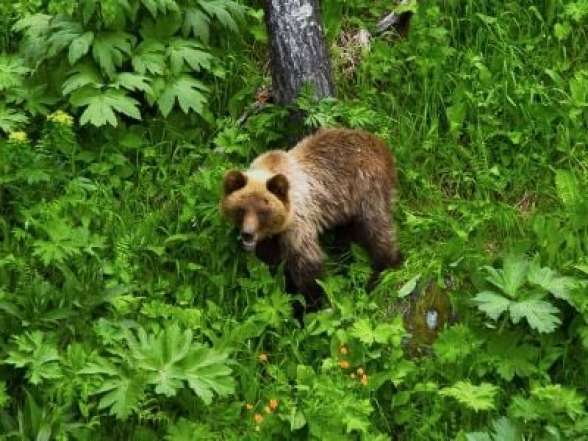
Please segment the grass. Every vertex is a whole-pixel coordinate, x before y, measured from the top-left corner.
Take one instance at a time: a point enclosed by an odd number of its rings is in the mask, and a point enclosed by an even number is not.
[[[236,41],[224,48],[225,81],[217,79],[211,95],[212,126],[197,119],[188,130],[178,116],[118,130],[91,130],[63,122],[45,122],[41,131],[32,125],[25,140],[1,140],[0,247],[0,374],[0,439],[91,439],[184,440],[213,439],[390,439],[425,440],[540,439],[585,439],[588,435],[586,412],[587,280],[588,208],[583,197],[588,180],[587,131],[586,2],[545,1],[539,2],[424,1],[411,21],[410,37],[401,40],[386,36],[375,39],[363,56],[344,46],[338,52],[357,54],[353,71],[335,61],[339,100],[316,103],[300,100],[310,122],[361,127],[385,137],[397,157],[400,177],[397,219],[400,246],[407,260],[401,269],[388,272],[372,298],[363,289],[369,274],[365,252],[355,248],[348,260],[330,256],[330,277],[323,281],[331,308],[309,318],[303,330],[293,323],[281,276],[272,277],[264,265],[241,252],[234,232],[218,211],[220,180],[225,169],[246,164],[256,154],[284,143],[283,112],[270,106],[240,127],[235,122],[249,96],[265,81],[257,17],[256,41]],[[332,44],[351,39],[336,39],[335,31],[353,33],[359,18],[369,22],[383,13],[388,4],[357,1],[341,7],[326,2],[325,13]],[[424,322],[433,309],[445,330],[429,331]],[[563,322],[550,332],[539,332],[555,316]],[[533,261],[543,279],[524,278]],[[494,292],[494,304],[480,303],[481,293]],[[76,138],[78,157],[62,151]],[[487,280],[493,270],[506,282],[502,285]],[[525,306],[517,310],[500,309],[505,301]]]

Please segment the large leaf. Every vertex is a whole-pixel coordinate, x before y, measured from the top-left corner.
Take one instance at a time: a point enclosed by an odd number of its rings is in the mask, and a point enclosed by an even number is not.
[[[103,32],[99,33],[95,36],[92,48],[93,56],[105,73],[110,76],[114,76],[117,67],[121,66],[126,56],[130,56],[132,52],[132,48],[135,37],[127,33],[120,31],[114,32]]]
[[[99,409],[110,408],[110,414],[115,416],[121,420],[127,419],[136,407],[143,392],[142,385],[138,377],[131,378],[124,376],[120,376],[106,380],[101,388],[96,392],[104,394],[99,403]]]
[[[526,319],[530,327],[541,333],[549,333],[554,331],[561,323],[561,319],[555,315],[560,311],[548,302],[538,299],[530,299],[519,302],[514,302],[509,308],[511,318],[514,323],[518,323],[522,318]]]
[[[244,14],[244,10],[243,6],[231,0],[201,0],[199,3],[200,7],[211,17],[215,18],[225,27],[235,32],[238,31],[237,23],[233,16],[236,16],[242,18]]]
[[[198,38],[204,43],[208,43],[209,39],[210,18],[199,9],[197,8],[186,8],[184,12],[184,20],[182,26],[182,33],[185,37],[189,37],[191,34]]]
[[[524,283],[525,283],[528,269],[528,260],[522,256],[516,255],[507,255],[504,260],[503,269],[499,270],[487,266],[485,268],[489,274],[487,280],[502,291],[505,294],[512,299],[516,298],[519,290]]]
[[[168,116],[177,100],[182,110],[187,113],[191,110],[199,114],[203,114],[204,110],[204,104],[208,101],[203,93],[209,91],[204,84],[188,75],[183,75],[168,82],[158,82],[160,91],[157,100],[159,108],[164,117]]]
[[[584,196],[581,191],[577,180],[573,173],[569,170],[557,169],[555,176],[555,182],[558,196],[559,196],[565,206],[571,207],[583,200]]]
[[[194,71],[199,72],[203,68],[209,71],[210,67],[210,62],[213,58],[211,54],[203,50],[202,46],[195,42],[182,39],[175,39],[171,41],[167,51],[170,61],[170,66],[173,74],[178,75],[183,71],[185,66],[189,66]]]
[[[140,120],[141,118],[138,101],[128,96],[123,90],[108,89],[104,91],[86,88],[83,88],[73,94],[70,101],[74,106],[81,107],[86,107],[80,118],[80,124],[84,125],[89,123],[99,127],[108,124],[116,127],[118,123],[116,113],[121,113],[127,116]]]
[[[503,296],[492,291],[485,291],[476,295],[473,300],[477,304],[479,309],[487,314],[492,320],[497,320],[508,308],[512,301]]]
[[[186,377],[190,388],[207,404],[211,403],[214,391],[220,396],[225,396],[234,392],[235,385],[233,377],[231,375],[231,370],[226,364],[227,355],[215,351],[198,344],[183,363]]]
[[[136,49],[132,58],[132,64],[134,69],[138,74],[143,75],[147,73],[158,75],[162,74],[166,66],[165,58],[164,54],[165,50],[165,46],[156,40],[150,39],[145,39]]]
[[[71,75],[62,83],[62,92],[64,95],[68,95],[77,90],[86,86],[90,86],[97,89],[102,86],[102,78],[96,66],[92,63],[79,63],[72,71]]]
[[[571,304],[572,302],[572,292],[576,289],[580,287],[580,282],[577,278],[561,276],[555,271],[547,267],[540,267],[538,261],[533,261],[529,268],[528,281],[532,284],[540,287],[554,295],[556,297],[564,300]]]
[[[71,43],[69,47],[69,54],[68,58],[70,63],[70,65],[74,65],[80,58],[87,54],[91,46],[94,39],[94,33],[89,31],[84,33],[80,36],[75,38]]]
[[[460,381],[453,386],[448,388],[444,388],[439,391],[440,395],[453,397],[464,406],[475,411],[486,410],[490,410],[495,408],[494,399],[500,389],[498,387],[488,383],[483,383],[479,385],[475,385],[467,381]]]

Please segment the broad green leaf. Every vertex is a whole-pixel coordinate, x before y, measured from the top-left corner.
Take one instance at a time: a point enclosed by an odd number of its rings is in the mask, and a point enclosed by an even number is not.
[[[572,304],[572,292],[580,286],[580,282],[577,278],[560,276],[557,272],[547,267],[541,267],[537,262],[533,262],[529,268],[528,281],[532,284],[539,286],[552,294],[556,297]]]
[[[571,171],[562,169],[558,169],[555,173],[555,183],[558,196],[566,207],[572,207],[582,201],[584,197],[580,189],[577,179]]]
[[[8,90],[21,86],[24,78],[30,71],[24,64],[25,61],[15,56],[11,56],[4,54],[0,54],[0,91]]]
[[[70,65],[74,65],[80,58],[87,54],[89,50],[94,39],[94,33],[89,31],[84,33],[80,36],[75,38],[71,43],[69,47],[69,55],[68,57]]]
[[[174,0],[141,0],[141,2],[155,19],[160,13],[163,14],[167,13],[169,11],[176,11],[178,8],[178,6]]]
[[[546,301],[537,299],[530,299],[519,302],[514,302],[510,305],[509,310],[512,321],[516,324],[524,317],[531,328],[536,330],[541,333],[549,333],[554,331],[561,323],[561,319],[555,315],[560,311],[558,309]]]
[[[203,93],[209,91],[204,84],[188,75],[183,75],[166,83],[165,83],[157,99],[157,103],[161,112],[165,118],[168,116],[177,100],[184,113],[188,113],[191,109],[198,114],[204,113],[204,105],[207,100]]]
[[[165,46],[157,41],[152,39],[146,39],[136,48],[132,58],[132,62],[133,68],[138,74],[143,75],[147,73],[158,75],[162,74],[166,66],[165,57]]]
[[[509,255],[504,258],[503,269],[497,270],[491,267],[487,266],[485,268],[490,275],[486,279],[510,298],[513,299],[518,296],[518,292],[522,285],[525,283],[528,269],[528,260],[522,256],[516,255]]]
[[[127,56],[131,56],[132,48],[135,37],[130,34],[120,31],[113,32],[100,32],[95,36],[92,48],[93,57],[108,76],[114,76],[117,67],[120,67]]]
[[[372,324],[370,320],[365,318],[356,320],[351,331],[351,335],[359,340],[366,345],[371,346],[376,338]]]
[[[200,7],[211,17],[215,18],[225,27],[234,32],[238,31],[237,23],[233,17],[233,15],[241,18],[243,17],[244,9],[242,5],[230,0],[201,0],[199,3]]]
[[[439,360],[443,363],[458,363],[463,361],[467,357],[472,354],[483,344],[483,340],[476,336],[472,330],[466,325],[461,322],[442,331],[433,346],[433,348]]]
[[[0,102],[0,129],[7,133],[13,131],[27,123],[29,118],[23,113],[19,111],[12,109],[7,108]]]
[[[40,384],[47,379],[59,379],[63,376],[59,362],[60,358],[58,350],[55,342],[47,340],[41,331],[36,331],[32,332],[28,332],[19,336],[15,340],[18,349],[8,350],[8,355],[4,363],[27,369],[26,376],[32,384],[36,385]]]
[[[87,106],[80,118],[80,124],[83,125],[89,123],[99,127],[106,124],[116,127],[118,123],[116,114],[115,112],[121,113],[127,116],[140,120],[141,116],[138,106],[138,101],[128,96],[123,90],[108,89],[103,91],[84,88],[75,92],[72,96],[70,101],[74,106],[79,107]]]
[[[75,91],[89,85],[92,88],[97,88],[101,87],[103,81],[99,71],[93,63],[79,63],[74,69],[66,81],[63,82],[62,87],[62,92],[64,95],[68,95]]]
[[[406,283],[402,286],[398,292],[398,296],[399,298],[403,298],[411,294],[415,289],[419,280],[420,280],[422,274],[418,274],[412,278]]]
[[[485,312],[488,316],[494,320],[497,320],[509,307],[512,301],[503,296],[491,291],[485,291],[476,295],[473,300],[481,311]]]
[[[133,74],[133,73],[124,72],[117,75],[116,76],[111,86],[112,87],[117,89],[121,87],[128,90],[135,91],[140,91],[145,92],[151,94],[152,90],[149,84],[150,79],[142,75]]]
[[[191,34],[198,38],[205,43],[209,43],[209,37],[210,21],[209,17],[197,8],[186,8],[184,12],[184,21],[182,25],[182,33],[184,37],[188,38]]]
[[[70,21],[63,19],[54,19],[52,22],[52,31],[47,42],[48,52],[48,56],[54,56],[72,44],[72,42],[79,38],[84,34],[84,30],[82,26],[79,22]]]
[[[208,70],[210,70],[210,62],[213,58],[211,54],[203,50],[202,51],[202,46],[195,42],[182,39],[175,39],[171,41],[167,51],[170,61],[170,66],[173,74],[177,76],[184,70],[184,66],[187,65],[195,72],[200,72],[201,68]]]
[[[481,410],[490,410],[495,409],[494,400],[499,390],[497,386],[484,382],[479,385],[475,385],[467,381],[460,381],[451,387],[441,389],[439,392],[440,395],[453,397],[462,405],[477,412]]]
[[[235,389],[234,379],[231,375],[231,370],[226,364],[227,355],[202,346],[197,345],[183,362],[184,371],[189,386],[207,405],[212,402],[213,392],[215,392],[220,396],[226,396],[233,393]]]
[[[121,376],[106,380],[102,387],[95,393],[104,394],[99,403],[98,408],[103,409],[110,408],[110,415],[114,415],[118,420],[126,420],[138,406],[139,400],[143,393],[142,383],[138,377],[133,378],[129,378]]]

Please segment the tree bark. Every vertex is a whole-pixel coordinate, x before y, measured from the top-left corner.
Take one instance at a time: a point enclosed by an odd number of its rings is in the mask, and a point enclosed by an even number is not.
[[[270,57],[272,76],[272,93],[276,104],[289,105],[293,103],[305,83],[309,83],[313,89],[314,97],[319,98],[330,96],[335,96],[335,88],[332,76],[330,59],[324,37],[318,0],[264,0],[265,18],[269,36]]]

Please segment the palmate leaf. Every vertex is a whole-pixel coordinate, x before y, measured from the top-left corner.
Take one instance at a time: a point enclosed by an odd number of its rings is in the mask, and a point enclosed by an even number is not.
[[[528,281],[532,284],[541,287],[552,294],[557,298],[564,300],[571,304],[572,304],[572,292],[576,289],[580,287],[580,282],[577,278],[561,276],[555,271],[547,267],[540,267],[539,262],[536,260],[531,263],[529,268]]]
[[[205,43],[209,43],[210,22],[210,18],[201,10],[197,8],[186,8],[184,12],[184,20],[182,24],[182,35],[187,38],[191,35],[193,35]]]
[[[203,114],[207,99],[203,93],[209,90],[204,84],[188,75],[183,75],[168,82],[159,81],[155,90],[160,89],[157,99],[157,103],[160,110],[164,117],[168,116],[177,100],[184,113],[187,113],[192,110],[199,114]]]
[[[79,59],[88,53],[94,39],[94,33],[89,31],[77,37],[72,41],[69,47],[69,52],[68,57],[70,65],[74,65]]]
[[[141,2],[154,18],[156,18],[158,14],[162,13],[163,15],[169,11],[174,11],[178,10],[178,6],[174,0],[141,0]]]
[[[59,363],[60,358],[58,350],[55,342],[47,340],[41,331],[35,331],[26,333],[17,337],[16,340],[17,349],[9,350],[8,356],[4,362],[21,368],[25,367],[27,371],[26,375],[30,382],[35,385],[39,384],[45,379],[57,379],[63,376]]]
[[[115,74],[116,67],[120,67],[125,57],[131,55],[135,37],[128,33],[120,31],[114,32],[100,32],[95,36],[92,48],[92,53],[94,58],[103,70],[109,77]]]
[[[511,300],[499,294],[492,291],[483,291],[475,296],[473,300],[481,311],[485,312],[488,316],[494,320],[497,320],[502,314],[508,310]]]
[[[351,335],[359,340],[363,343],[369,346],[375,341],[376,337],[372,324],[370,320],[363,318],[365,319],[360,319],[355,322],[351,331]]]
[[[538,371],[538,360],[540,352],[538,348],[529,344],[522,342],[520,333],[504,330],[501,334],[493,335],[487,345],[487,353],[501,378],[510,381],[516,376],[523,378],[531,376]]]
[[[195,72],[200,72],[201,68],[208,70],[210,69],[210,62],[213,58],[211,54],[203,50],[203,47],[196,42],[182,39],[175,39],[171,41],[167,51],[170,61],[170,66],[173,74],[178,75],[184,70],[184,66],[187,65]]]
[[[72,71],[67,80],[62,83],[62,92],[64,95],[68,95],[77,90],[86,86],[90,86],[95,89],[101,87],[103,83],[102,77],[99,71],[96,67],[94,63],[78,63]]]
[[[462,405],[477,412],[481,410],[490,410],[495,408],[494,399],[500,388],[485,382],[478,385],[474,385],[467,381],[460,381],[451,387],[440,389],[439,394],[443,396],[449,396],[454,398]]]
[[[48,49],[47,53],[49,57],[54,56],[71,45],[73,41],[80,37],[84,34],[84,30],[81,24],[76,21],[71,21],[61,18],[54,18],[51,22],[51,30],[50,35],[46,44]]]
[[[133,68],[138,74],[142,75],[149,73],[157,75],[161,75],[166,67],[165,54],[165,46],[157,41],[152,39],[145,39],[135,50],[132,59]]]
[[[73,94],[70,100],[71,104],[77,107],[86,107],[80,118],[80,124],[84,125],[89,123],[98,127],[109,124],[115,127],[118,125],[117,117],[116,113],[121,113],[129,117],[140,120],[141,116],[139,108],[139,102],[133,98],[129,97],[124,91],[113,89],[100,90],[84,87]]]
[[[526,319],[530,327],[536,330],[540,333],[549,333],[554,331],[561,323],[561,319],[555,315],[559,310],[548,302],[538,299],[530,299],[519,302],[513,302],[509,308],[511,319],[516,325],[522,318]]]
[[[520,288],[525,283],[528,269],[528,261],[523,256],[515,255],[509,255],[504,258],[503,269],[499,270],[492,267],[486,266],[485,268],[489,275],[486,279],[510,298],[513,299],[517,297]]]
[[[24,61],[18,57],[1,54],[0,57],[0,91],[9,90],[21,86],[25,75],[27,75],[31,70],[24,66]]]
[[[225,396],[234,392],[235,384],[233,377],[231,375],[231,369],[226,365],[227,355],[213,350],[200,345],[195,345],[189,356],[182,362],[189,387],[208,405],[212,402],[213,392],[216,392],[220,396]]]
[[[242,19],[244,15],[244,10],[243,6],[232,0],[201,0],[198,5],[212,18],[216,18],[221,24],[223,26],[234,32],[238,32],[238,26],[236,21],[232,16],[236,16]]]
[[[149,84],[150,79],[145,76],[131,73],[126,72],[115,75],[114,81],[110,86],[117,89],[122,87],[122,88],[133,91],[140,91],[145,92],[151,94],[152,90]]]
[[[125,420],[130,416],[134,409],[138,407],[139,401],[143,393],[142,383],[138,377],[129,378],[124,376],[120,376],[106,380],[100,389],[96,393],[104,394],[98,405],[99,409],[110,409],[110,415],[114,415],[118,419]]]
[[[0,102],[0,129],[5,132],[13,131],[23,125],[28,121],[28,117],[23,113],[19,111],[7,108]]]

